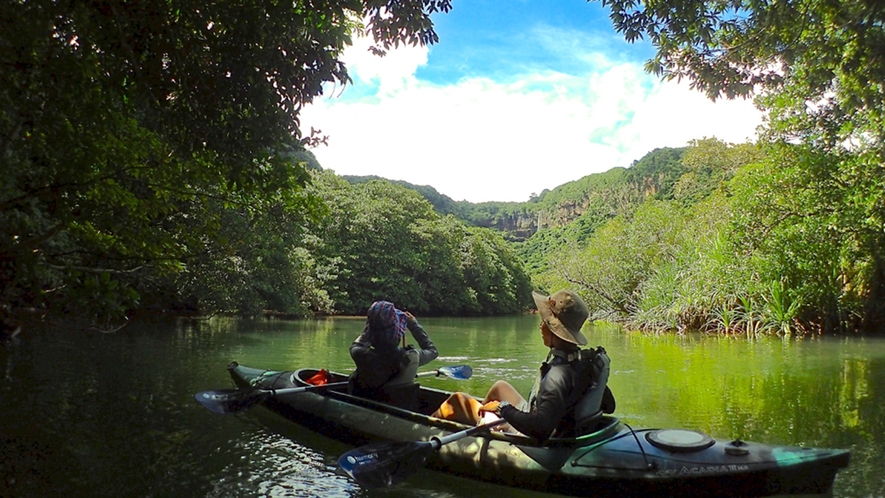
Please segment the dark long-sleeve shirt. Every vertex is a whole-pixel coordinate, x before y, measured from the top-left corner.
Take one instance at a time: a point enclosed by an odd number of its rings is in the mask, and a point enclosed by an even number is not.
[[[505,406],[501,411],[501,416],[514,428],[524,434],[543,440],[549,438],[556,429],[569,430],[575,426],[575,405],[585,392],[592,381],[591,365],[589,361],[574,360],[568,362],[568,352],[552,350],[552,360],[542,365],[537,391],[529,398],[529,411],[524,412],[513,406]]]

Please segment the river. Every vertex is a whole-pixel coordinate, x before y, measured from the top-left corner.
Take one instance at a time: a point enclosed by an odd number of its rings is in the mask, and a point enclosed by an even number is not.
[[[363,319],[351,318],[293,321],[215,318],[207,320],[165,320],[135,323],[114,334],[56,329],[28,330],[0,349],[0,497],[284,497],[548,497],[552,496],[470,481],[425,470],[392,490],[364,490],[336,471],[336,458],[351,447],[305,430],[259,407],[238,415],[215,415],[193,401],[196,391],[233,387],[225,367],[233,359],[246,366],[283,370],[309,366],[347,372],[353,370],[347,347],[363,327]],[[719,438],[739,438],[767,443],[846,448],[852,450],[852,464],[837,475],[833,497],[884,497],[885,487],[885,338],[825,337],[794,339],[627,333],[612,327],[585,327],[591,346],[604,345],[612,359],[611,387],[617,399],[617,416],[634,427],[680,427],[697,429]],[[438,388],[483,393],[497,378],[508,378],[521,392],[528,392],[538,365],[546,353],[540,338],[537,316],[471,319],[418,318],[440,350],[440,358],[430,365],[469,364],[474,376],[467,382],[434,377],[421,382]]]

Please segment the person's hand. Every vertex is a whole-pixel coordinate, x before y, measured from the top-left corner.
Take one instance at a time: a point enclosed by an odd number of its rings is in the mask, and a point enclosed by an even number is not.
[[[493,414],[498,414],[498,407],[501,402],[494,400],[482,405],[479,409],[479,413],[481,417],[485,412],[495,413]]]
[[[402,312],[404,313],[408,320],[416,320],[415,316],[411,313],[412,312],[407,311]]]

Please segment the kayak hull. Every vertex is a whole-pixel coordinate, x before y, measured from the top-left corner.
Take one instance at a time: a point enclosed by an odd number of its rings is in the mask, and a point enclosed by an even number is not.
[[[848,466],[849,451],[834,449],[812,449],[747,442],[716,440],[692,431],[631,428],[614,417],[604,416],[589,434],[576,438],[553,438],[543,444],[531,438],[495,432],[479,434],[447,444],[428,456],[426,467],[464,477],[510,486],[569,496],[617,497],[632,496],[733,496],[738,497],[828,493],[839,469]],[[295,422],[328,436],[356,446],[376,441],[418,441],[447,435],[469,427],[462,424],[428,416],[451,393],[421,386],[418,411],[412,412],[347,394],[345,388],[340,387],[269,396],[261,404]],[[303,382],[318,370],[271,371],[240,366],[234,361],[228,369],[236,386],[272,389],[308,386]],[[666,441],[673,436],[697,438],[684,445],[682,441]],[[346,381],[346,376],[332,373],[330,382]]]

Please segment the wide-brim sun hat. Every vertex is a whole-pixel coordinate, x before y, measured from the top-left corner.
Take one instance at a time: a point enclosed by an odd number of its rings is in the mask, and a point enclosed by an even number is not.
[[[539,313],[552,332],[561,339],[574,344],[585,345],[589,342],[580,330],[589,316],[589,310],[581,298],[571,290],[561,290],[549,296],[533,291],[532,296],[536,304]]]

